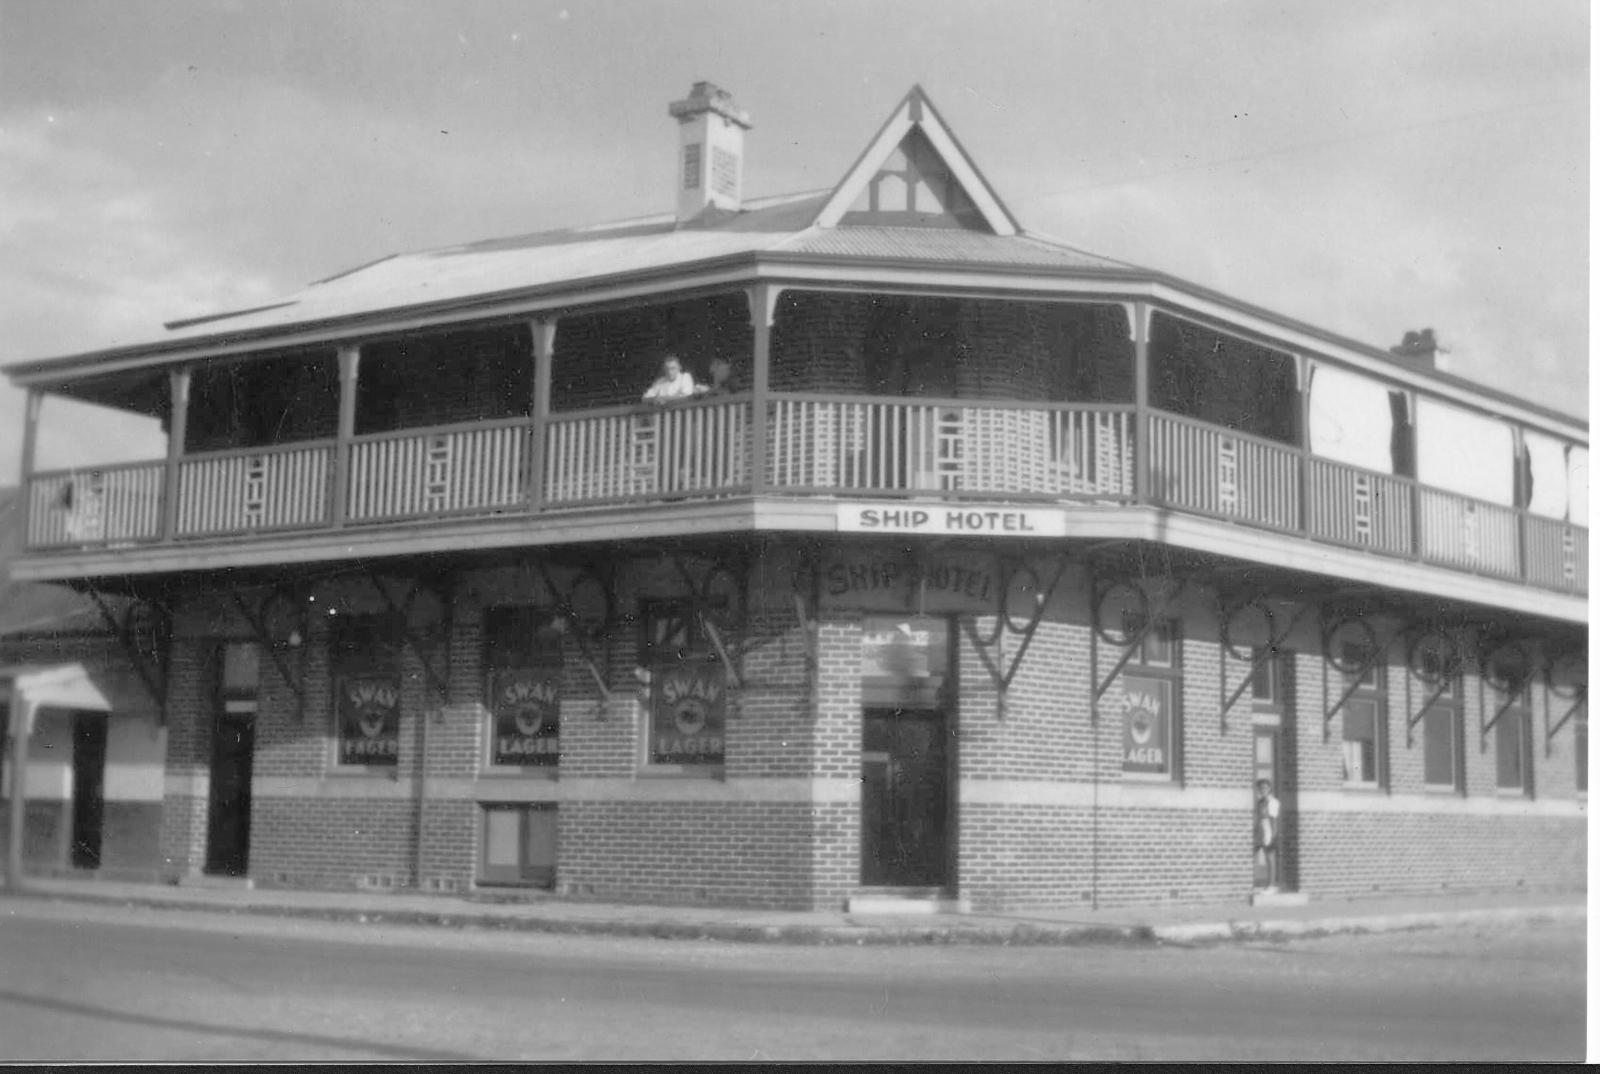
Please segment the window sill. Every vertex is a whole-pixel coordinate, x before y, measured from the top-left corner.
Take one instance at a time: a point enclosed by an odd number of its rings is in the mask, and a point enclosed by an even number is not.
[[[384,779],[394,781],[399,780],[399,770],[397,766],[362,766],[332,765],[324,772],[327,779]]]
[[[636,777],[644,779],[693,779],[720,780],[724,778],[725,765],[709,766],[677,766],[655,765],[639,767],[636,771]]]
[[[1182,787],[1181,781],[1172,774],[1133,772],[1125,771],[1120,774],[1122,782],[1130,785]]]
[[[1520,787],[1496,787],[1495,792],[1495,797],[1503,799],[1521,799],[1532,800],[1533,795],[1528,792],[1526,788]]]
[[[1381,784],[1374,782],[1352,782],[1346,781],[1342,786],[1343,791],[1359,794],[1370,794],[1374,795],[1386,793],[1386,788]]]
[[[484,765],[479,769],[478,777],[482,779],[516,779],[541,778],[549,780],[559,779],[559,766],[530,766]]]
[[[1462,789],[1457,785],[1424,784],[1424,794],[1439,796],[1450,796],[1459,797],[1463,796]]]

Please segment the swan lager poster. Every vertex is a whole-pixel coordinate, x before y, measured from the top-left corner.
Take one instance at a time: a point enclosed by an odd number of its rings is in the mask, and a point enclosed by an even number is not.
[[[1165,774],[1171,772],[1172,683],[1164,679],[1127,674],[1122,675],[1123,700],[1123,771]]]
[[[490,695],[494,726],[493,763],[497,765],[532,766],[554,766],[559,762],[559,671],[541,671],[533,669],[501,669],[491,674]]]
[[[339,739],[339,763],[346,765],[377,766],[397,765],[399,740],[399,682],[395,675],[351,675],[342,677],[338,683]]]
[[[691,660],[655,669],[652,678],[651,728],[649,751],[651,764],[699,765],[723,763],[725,716],[725,670],[721,664],[703,660]]]

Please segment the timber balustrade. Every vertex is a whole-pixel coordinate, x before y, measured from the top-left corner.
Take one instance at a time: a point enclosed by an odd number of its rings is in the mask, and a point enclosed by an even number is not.
[[[755,469],[753,402],[748,394],[648,406],[613,407],[551,414],[542,425],[526,418],[356,436],[349,442],[349,489],[341,511],[332,501],[338,445],[329,441],[186,455],[178,461],[174,532],[163,534],[164,461],[34,474],[28,484],[30,550],[88,548],[348,525],[699,500],[751,493]],[[884,398],[784,393],[766,397],[763,494],[786,496],[895,496],[1109,506],[1135,502],[1135,410],[1126,406]],[[1587,528],[1308,454],[1294,447],[1162,412],[1148,413],[1150,505],[1569,592],[1587,593]],[[533,475],[533,436],[544,436],[543,474]]]

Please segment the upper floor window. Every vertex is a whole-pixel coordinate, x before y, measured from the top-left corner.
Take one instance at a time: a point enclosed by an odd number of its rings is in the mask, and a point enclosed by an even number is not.
[[[1179,753],[1181,738],[1181,714],[1178,707],[1181,690],[1180,646],[1178,625],[1172,619],[1155,622],[1139,639],[1139,625],[1132,623],[1125,625],[1125,632],[1134,638],[1134,654],[1120,677],[1123,691],[1122,734],[1123,772],[1176,779],[1179,772]]]
[[[550,767],[559,764],[560,692],[562,669],[561,635],[554,615],[546,609],[523,606],[489,608],[484,617],[484,661],[487,705],[492,725],[489,760],[492,766],[527,766]]]
[[[726,714],[726,670],[713,650],[700,619],[685,600],[644,601],[641,616],[641,663],[650,675],[650,698],[643,754],[645,766],[663,770],[703,771],[718,768],[724,763]]]
[[[1350,692],[1343,705],[1342,736],[1343,780],[1348,787],[1377,788],[1383,785],[1387,714],[1384,693],[1384,670],[1379,658],[1364,645],[1346,643],[1342,651],[1343,666],[1354,670],[1341,672],[1342,690]]]

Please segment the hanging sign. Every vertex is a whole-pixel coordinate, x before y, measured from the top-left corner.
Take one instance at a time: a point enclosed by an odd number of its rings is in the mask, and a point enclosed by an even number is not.
[[[1066,511],[1058,508],[1030,508],[996,505],[910,505],[904,502],[878,502],[838,504],[836,517],[838,530],[848,532],[971,536],[1059,537],[1066,535]]]
[[[385,675],[344,676],[339,683],[339,763],[349,765],[392,766],[397,764],[399,748],[399,685],[396,677]]]
[[[1172,684],[1169,680],[1126,674],[1122,676],[1123,700],[1123,771],[1164,774],[1171,772],[1171,718]]]
[[[556,765],[559,760],[559,670],[541,671],[534,669],[505,669],[496,671],[491,676],[491,705],[494,723],[493,763],[497,765]]]
[[[719,662],[694,659],[677,664],[653,669],[649,763],[660,764],[722,764],[724,751],[725,705],[725,667]]]
[[[860,550],[849,550],[829,554],[820,564],[820,597],[825,607],[873,610],[904,610],[930,614],[993,614],[998,609],[1003,588],[1001,571],[995,556],[983,554],[934,554],[911,557]]]

